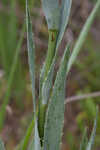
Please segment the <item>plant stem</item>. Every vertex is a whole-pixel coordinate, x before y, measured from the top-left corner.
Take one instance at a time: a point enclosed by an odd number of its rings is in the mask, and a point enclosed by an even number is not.
[[[49,30],[49,37],[48,50],[46,59],[45,64],[45,68],[44,79],[44,81],[47,76],[49,70],[52,63],[53,58],[55,54],[56,43],[57,39],[58,31],[56,30]]]
[[[41,105],[39,110],[39,114],[37,115],[39,115],[38,120],[38,126],[40,139],[41,144],[42,146],[44,134],[44,130],[45,118],[46,111],[47,105]]]
[[[48,75],[48,73],[50,69],[50,67],[52,63],[53,59],[55,55],[56,44],[58,32],[57,30],[49,30],[49,37],[48,50],[46,59],[45,64],[45,70],[43,79],[42,83],[43,83]],[[45,116],[47,105],[46,103],[45,105],[41,103],[43,102],[40,100],[39,108],[38,121],[39,134],[41,139],[41,146],[42,144],[44,134],[44,130]]]

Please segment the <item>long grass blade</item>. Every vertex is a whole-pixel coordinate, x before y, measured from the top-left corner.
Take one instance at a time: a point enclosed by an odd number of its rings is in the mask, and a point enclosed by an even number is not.
[[[80,150],[86,150],[87,143],[88,143],[87,133],[87,129],[86,127],[83,133],[82,141],[80,145]]]
[[[96,118],[95,119],[93,128],[90,139],[87,146],[86,150],[91,150],[94,143],[94,141],[96,133],[97,124],[98,116],[98,108],[97,106]]]
[[[35,125],[35,132],[34,130],[35,133],[29,145],[29,146],[28,150],[41,150],[40,139],[38,133],[37,122]]]
[[[59,45],[60,44],[64,34],[66,27],[68,23],[70,13],[71,9],[72,0],[62,0],[61,5],[60,21],[59,24],[59,33],[57,41],[56,49],[58,49]]]
[[[77,57],[77,56],[79,53],[81,49],[83,44],[84,44],[85,41],[91,26],[93,22],[97,12],[100,8],[100,0],[97,0],[96,6],[94,8],[87,20],[82,30],[76,43],[71,56],[68,63],[68,67],[67,72],[69,72],[71,68],[71,66],[72,66],[74,62]]]
[[[33,150],[40,150],[41,148],[39,135],[38,130],[37,119],[36,108],[35,93],[35,46],[33,38],[32,27],[30,16],[30,13],[28,5],[28,1],[26,0],[26,17],[27,33],[27,38],[28,54],[29,62],[30,72],[32,83],[32,93],[33,97],[34,113],[35,120],[34,133],[34,138],[32,146],[33,144]]]
[[[32,134],[33,129],[34,131],[34,127],[35,117],[31,122],[26,132],[26,134],[24,138],[24,140],[21,140],[23,141],[19,144],[21,145],[17,145],[19,146],[15,149],[17,150],[27,150],[30,139],[30,138]]]
[[[35,46],[33,36],[32,29],[32,25],[30,17],[30,12],[29,11],[28,4],[27,0],[26,1],[26,19],[27,33],[27,43],[28,53],[29,63],[30,73],[32,84],[32,93],[33,99],[34,113],[36,111],[36,107],[35,94]]]

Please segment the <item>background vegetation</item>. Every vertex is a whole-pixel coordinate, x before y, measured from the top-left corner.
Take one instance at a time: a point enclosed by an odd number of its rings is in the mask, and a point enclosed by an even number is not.
[[[24,31],[23,26],[25,22],[25,0],[2,0],[0,3],[0,111],[2,105],[6,110],[4,114],[7,117],[4,123],[3,128],[0,132],[0,135],[4,141],[8,150],[12,150],[17,145],[24,135],[27,127],[32,117],[32,104],[31,85],[29,77],[29,72],[27,58],[26,38],[26,34],[22,35]],[[86,41],[80,54],[69,75],[68,84],[66,91],[66,98],[76,95],[87,95],[82,101],[76,101],[79,99],[74,97],[77,100],[74,102],[69,102],[66,107],[65,118],[65,123],[63,141],[63,150],[77,150],[79,145],[81,136],[85,126],[88,126],[88,135],[90,135],[94,118],[96,113],[96,104],[99,104],[100,92],[99,94],[100,88],[100,51],[99,53],[100,47],[100,11],[98,14],[92,27],[89,33]],[[47,31],[47,27],[41,7],[40,1],[30,0],[32,17],[33,29],[35,34],[36,52],[36,83],[37,95],[38,93],[38,79],[40,71],[40,67],[42,66],[46,54],[48,34]],[[64,38],[60,47],[58,62],[56,65],[55,72],[57,71],[62,53],[62,49],[64,49],[65,45],[68,41],[71,41],[73,46],[86,19],[90,13],[92,9],[95,4],[95,0],[73,0],[69,24],[64,36]],[[100,118],[98,122],[96,141],[94,147],[95,150],[100,150]],[[95,91],[96,98],[92,96]],[[86,94],[91,93],[90,96]]]

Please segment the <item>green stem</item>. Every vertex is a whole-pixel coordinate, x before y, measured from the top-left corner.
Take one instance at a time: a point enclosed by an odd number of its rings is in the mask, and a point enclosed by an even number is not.
[[[41,144],[42,146],[44,134],[44,130],[45,118],[45,114],[47,106],[48,105],[44,105],[42,104],[39,110],[39,114],[37,115],[39,115],[38,120],[38,126],[40,139]]]
[[[42,84],[48,75],[48,73],[50,69],[54,56],[55,56],[56,44],[58,32],[57,30],[49,30],[49,37],[48,50],[46,59],[45,64],[45,70],[43,79]],[[41,141],[41,146],[42,144],[42,143],[44,135],[44,131],[45,117],[46,112],[47,104],[43,105],[45,104],[42,104],[42,100],[40,100],[39,108],[38,121],[38,125],[39,133]]]
[[[45,68],[44,79],[44,81],[47,76],[49,70],[52,63],[53,57],[54,59],[56,45],[57,38],[58,32],[57,30],[49,30],[49,37],[48,50],[46,59],[45,64]]]

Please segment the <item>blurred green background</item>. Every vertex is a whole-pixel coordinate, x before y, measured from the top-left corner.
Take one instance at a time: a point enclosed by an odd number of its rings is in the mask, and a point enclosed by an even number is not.
[[[31,84],[29,74],[27,50],[26,37],[26,31],[22,37],[23,26],[25,23],[25,0],[1,0],[0,3],[0,109],[3,104],[5,105],[5,116],[6,118],[1,131],[0,130],[0,135],[4,141],[7,148],[7,150],[13,150],[23,137],[32,117],[32,103]],[[100,11],[99,11],[86,40],[81,52],[71,70],[68,79],[66,91],[66,97],[76,96],[80,94],[82,95],[95,92],[100,91]],[[90,135],[93,123],[94,118],[96,113],[96,104],[100,104],[100,96],[93,98],[92,96],[84,99],[80,101],[70,102],[66,105],[65,120],[64,132],[62,148],[64,150],[78,150],[80,141],[85,125],[88,127],[88,136]],[[36,95],[38,100],[39,87],[38,86],[40,69],[45,59],[47,49],[48,35],[48,31],[43,12],[41,8],[41,4],[40,0],[30,0],[31,14],[32,18],[33,30],[35,36],[36,52],[36,58],[35,56],[36,64]],[[70,18],[69,23],[67,28],[61,45],[59,49],[58,61],[55,68],[55,74],[59,65],[59,58],[60,60],[65,46],[70,40],[73,46],[86,20],[95,4],[96,0],[73,0]],[[95,141],[94,150],[100,150],[100,118],[99,118],[96,137]],[[21,36],[22,38],[22,43],[21,40]]]

